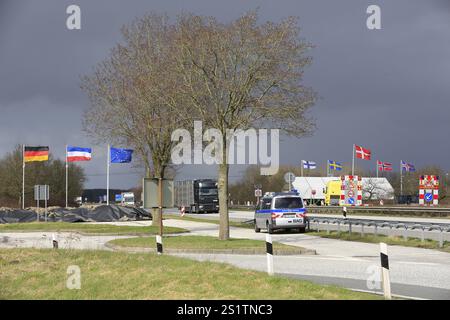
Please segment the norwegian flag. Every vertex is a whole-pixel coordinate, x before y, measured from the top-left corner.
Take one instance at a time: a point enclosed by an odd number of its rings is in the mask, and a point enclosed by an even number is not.
[[[378,170],[379,171],[391,171],[393,170],[392,165],[392,164],[387,162],[383,162],[378,160],[377,162]]]
[[[359,158],[365,160],[370,160],[371,158],[371,151],[360,146],[355,145],[355,150],[357,158]]]

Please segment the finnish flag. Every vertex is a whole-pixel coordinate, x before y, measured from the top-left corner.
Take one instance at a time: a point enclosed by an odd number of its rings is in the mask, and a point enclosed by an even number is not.
[[[308,161],[302,160],[303,164],[303,168],[306,169],[316,169],[316,163],[312,161]]]

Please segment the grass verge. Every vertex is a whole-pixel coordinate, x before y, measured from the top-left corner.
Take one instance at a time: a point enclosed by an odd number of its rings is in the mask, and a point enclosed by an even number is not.
[[[172,214],[164,214],[164,217],[168,219],[183,220],[187,221],[200,222],[216,224],[218,225],[219,223],[219,219],[199,218],[191,217],[187,216],[181,217],[180,215]],[[232,221],[229,221],[229,225],[233,227],[247,228],[251,229],[255,228],[253,223],[248,223]]]
[[[344,232],[330,231],[330,235],[325,231],[316,232],[308,232],[308,235],[318,236],[326,238],[337,239],[348,241],[353,241],[369,243],[378,243],[383,242],[389,245],[397,245],[402,246],[422,248],[429,249],[434,249],[446,252],[450,252],[450,244],[448,241],[444,241],[442,249],[439,246],[439,242],[437,241],[426,239],[422,243],[421,239],[415,238],[409,238],[406,240],[402,237],[398,236],[394,236],[376,235],[367,234],[363,236],[359,233],[352,232],[351,234],[348,232]]]
[[[165,249],[172,249],[192,251],[200,250],[207,251],[209,250],[213,252],[219,250],[225,252],[229,250],[231,252],[239,252],[239,250],[245,253],[245,251],[264,254],[266,249],[265,241],[258,240],[240,239],[233,238],[226,241],[218,240],[218,237],[204,236],[186,236],[172,237],[168,237],[164,237],[163,242]],[[109,245],[132,248],[155,248],[155,237],[141,237],[137,238],[116,239],[109,242]],[[300,247],[299,247],[282,244],[277,242],[273,242],[274,253],[293,254],[300,254],[306,250]]]
[[[79,223],[57,222],[31,222],[28,223],[0,224],[0,232],[31,232],[36,231],[69,232],[78,232],[83,234],[92,235],[148,235],[157,234],[160,228],[156,226],[121,226],[106,224]],[[164,227],[164,233],[176,233],[189,232],[186,230],[181,228],[169,227]]]
[[[276,276],[269,277],[265,273],[241,269],[225,264],[209,262],[199,262],[172,256],[151,254],[131,254],[115,252],[95,251],[32,249],[0,249],[0,299],[204,299],[237,299],[241,300],[254,299],[381,299],[379,296],[347,290],[339,287],[318,285],[305,281],[289,279]],[[74,265],[79,266],[81,274],[81,289],[70,290],[65,287],[68,280],[67,268]]]

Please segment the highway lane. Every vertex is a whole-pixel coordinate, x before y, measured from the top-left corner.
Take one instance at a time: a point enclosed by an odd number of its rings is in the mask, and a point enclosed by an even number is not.
[[[422,218],[393,217],[385,216],[380,217],[374,216],[347,215],[348,218],[357,219],[381,220],[402,222],[403,221],[423,223],[450,223],[450,219]],[[254,216],[253,212],[247,211],[242,211],[232,210],[229,212],[230,220],[242,222],[252,220]],[[384,228],[378,228],[378,233],[381,234],[395,236],[403,236],[403,228],[391,228],[386,227]],[[211,213],[205,214],[187,214],[184,216],[200,219],[205,219],[218,220],[220,216],[216,213]],[[439,241],[440,237],[440,233],[437,229],[432,231],[425,231],[425,238]],[[421,236],[421,230],[417,229],[411,230],[410,228],[407,232],[409,237],[420,238]],[[342,215],[320,214],[309,214],[308,217],[320,217],[343,218]],[[321,230],[337,230],[338,228],[337,224],[321,224]],[[444,232],[443,237],[444,241],[450,241],[450,232]],[[366,233],[374,232],[374,227],[365,226],[364,229]],[[353,232],[361,232],[361,226],[357,225],[353,225]],[[180,214],[176,209],[170,209],[165,211],[169,213]],[[341,225],[341,231],[347,231],[348,226]],[[310,228],[314,230],[318,226],[314,223],[312,223]]]
[[[383,215],[359,215],[347,214],[347,218],[362,219],[382,220],[391,221],[405,221],[416,222],[439,223],[450,223],[450,218],[438,218],[416,217],[385,216]],[[254,211],[238,210],[230,210],[229,213],[230,219],[233,219],[237,221],[242,221],[249,220],[254,218]],[[218,219],[219,216],[218,213],[209,213],[193,214],[187,213],[186,216],[190,216],[198,218],[205,218]],[[341,218],[344,217],[340,214],[307,214],[310,216],[323,217]],[[176,209],[166,209],[165,212],[168,213],[179,214],[179,211]]]

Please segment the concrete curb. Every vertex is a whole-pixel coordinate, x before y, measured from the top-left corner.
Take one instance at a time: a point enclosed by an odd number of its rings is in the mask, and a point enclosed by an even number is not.
[[[225,254],[248,255],[265,255],[266,251],[264,248],[260,249],[174,249],[164,248],[164,253],[188,253],[211,254]],[[106,247],[115,251],[123,252],[136,253],[156,253],[156,248],[128,247],[121,246],[112,244],[108,242],[104,244]],[[301,255],[317,255],[316,251],[299,247],[294,249],[274,249],[274,255],[284,256]]]

